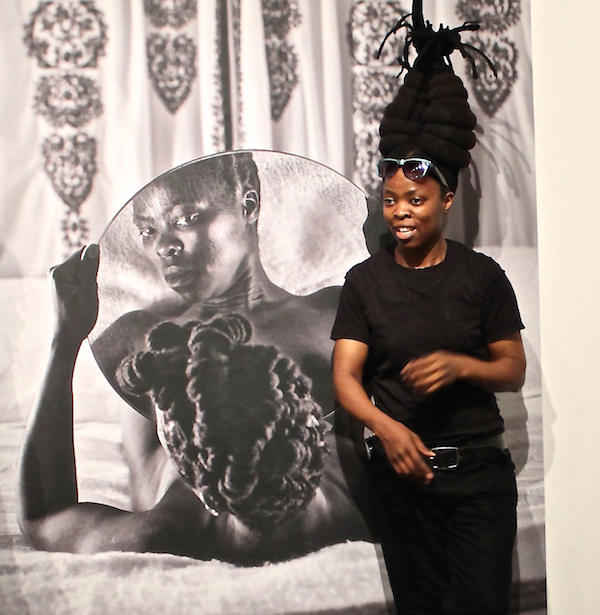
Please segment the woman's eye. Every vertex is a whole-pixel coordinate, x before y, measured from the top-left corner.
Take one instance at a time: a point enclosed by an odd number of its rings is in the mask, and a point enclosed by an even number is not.
[[[384,205],[393,205],[395,201],[394,200],[393,198],[389,197],[385,197],[383,200]]]
[[[424,202],[423,201],[422,199],[418,197],[413,197],[415,198],[411,199],[411,203],[415,205],[420,205]]]
[[[140,230],[140,236],[145,239],[149,238],[150,237],[155,234],[155,229],[151,227],[147,227]]]
[[[192,214],[180,217],[173,223],[176,228],[186,228],[193,224],[199,217],[199,213],[196,212]]]

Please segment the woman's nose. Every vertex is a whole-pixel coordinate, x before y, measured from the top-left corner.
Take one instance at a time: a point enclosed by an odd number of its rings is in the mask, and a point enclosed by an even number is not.
[[[394,212],[394,217],[398,219],[404,219],[408,217],[410,217],[410,213],[409,209],[405,206],[401,205],[397,205],[397,206]]]
[[[180,254],[183,250],[183,244],[177,237],[170,235],[161,235],[156,248],[156,251],[159,256],[164,259],[174,257]]]

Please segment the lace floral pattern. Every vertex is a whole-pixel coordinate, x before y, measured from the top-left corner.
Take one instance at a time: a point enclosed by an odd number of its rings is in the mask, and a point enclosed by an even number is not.
[[[196,62],[196,42],[181,29],[197,16],[196,0],[144,0],[144,11],[151,24],[155,29],[146,36],[146,47],[149,76],[154,90],[169,112],[174,115],[188,98],[194,81],[197,75]]]
[[[487,115],[494,116],[508,98],[518,77],[517,64],[518,54],[515,44],[506,37],[498,37],[494,35],[472,37],[470,43],[489,57],[498,72],[496,78],[486,62],[477,54],[473,54],[479,74],[479,79],[471,79],[471,85],[478,103]]]
[[[76,212],[92,190],[92,179],[96,172],[96,140],[83,132],[79,132],[69,137],[64,137],[54,134],[45,139],[42,147],[45,160],[45,168],[52,181],[54,189],[68,206],[71,211]]]
[[[33,106],[35,113],[46,121],[53,131],[41,144],[45,170],[56,193],[68,207],[61,224],[65,255],[87,242],[89,229],[87,221],[81,216],[81,207],[91,192],[96,171],[96,140],[82,130],[103,113],[97,70],[99,58],[104,55],[107,41],[107,30],[102,13],[91,0],[47,0],[39,3],[24,26],[24,42],[41,73],[36,82]]]
[[[354,63],[352,71],[353,89],[353,121],[356,161],[354,181],[363,187],[370,196],[378,195],[379,183],[375,170],[379,154],[379,125],[385,108],[392,100],[401,82],[397,78],[399,71],[395,49],[402,48],[402,44],[385,46],[380,61],[374,56],[387,33],[407,11],[398,0],[358,0],[353,3],[350,23],[352,48]]]
[[[366,67],[353,67],[353,125],[355,137],[356,161],[356,173],[355,182],[361,185],[370,196],[376,194],[379,188],[379,181],[375,172],[377,161],[380,157],[379,150],[379,126],[385,108],[393,98],[399,86],[397,76],[397,70],[383,72]]]
[[[274,121],[278,121],[283,114],[288,104],[294,89],[299,81],[297,72],[298,62],[296,51],[287,38],[291,30],[301,24],[301,18],[296,0],[262,0],[262,4],[266,54],[270,84],[271,116]]]
[[[72,0],[64,2],[58,0],[40,2],[37,9],[32,12],[30,20],[25,26],[25,42],[30,56],[35,58],[39,67],[68,69],[73,68],[93,68],[97,67],[99,57],[104,54],[107,37],[107,31],[102,12],[97,9],[92,0]]]
[[[456,11],[459,17],[465,21],[475,21],[481,24],[481,29],[496,34],[500,34],[504,32],[509,28],[517,24],[521,15],[521,4],[520,0],[460,0],[457,4]]]
[[[192,83],[196,76],[196,46],[193,40],[185,34],[181,34],[174,36],[154,32],[148,35],[146,42],[148,65],[152,86],[168,110],[174,115],[190,94]]]
[[[76,128],[80,128],[101,115],[103,109],[100,97],[100,88],[95,80],[79,74],[41,76],[37,84],[34,102],[34,108],[37,114],[41,115],[53,126],[57,128],[67,125]]]
[[[153,26],[157,28],[162,28],[168,26],[176,29],[180,28],[197,16],[197,7],[196,0],[144,0],[144,11]]]
[[[393,65],[398,67],[397,56],[397,50],[403,48],[404,42],[400,36],[396,39],[394,45],[389,44],[384,46],[380,58],[376,59],[376,54],[386,34],[390,31],[400,18],[408,14],[398,0],[381,0],[377,1],[359,0],[353,4],[351,21],[352,27],[352,48],[354,60],[357,64],[364,65],[388,66]]]
[[[459,0],[456,10],[458,16],[466,21],[478,21],[481,26],[478,34],[473,34],[465,38],[465,41],[484,52],[494,64],[498,74],[496,78],[477,54],[473,54],[480,74],[479,79],[469,78],[476,99],[485,114],[492,118],[507,100],[518,77],[517,65],[518,55],[515,43],[510,38],[507,32],[510,28],[518,24],[521,14],[521,0]]]

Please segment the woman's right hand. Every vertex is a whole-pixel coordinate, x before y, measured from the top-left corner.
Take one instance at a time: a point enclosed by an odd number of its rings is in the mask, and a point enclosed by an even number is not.
[[[429,483],[433,478],[433,472],[423,457],[430,457],[435,454],[426,447],[417,435],[401,423],[390,418],[386,423],[384,428],[378,428],[377,434],[383,445],[391,465],[398,474],[410,480],[423,483]]]
[[[78,345],[87,337],[95,324],[98,313],[97,283],[96,278],[99,261],[99,249],[97,244],[92,244],[77,251],[63,263],[51,269],[50,273],[54,284],[54,296],[57,320],[56,325],[56,335],[61,339]]]
[[[334,389],[339,403],[362,424],[370,428],[379,438],[383,444],[388,458],[394,470],[400,475],[410,480],[426,483],[432,481],[433,473],[423,457],[430,457],[435,454],[426,447],[418,436],[404,425],[381,411],[373,402],[366,392],[363,385],[363,370],[369,354],[369,345],[359,341],[350,339],[338,339],[335,344],[333,358]]]

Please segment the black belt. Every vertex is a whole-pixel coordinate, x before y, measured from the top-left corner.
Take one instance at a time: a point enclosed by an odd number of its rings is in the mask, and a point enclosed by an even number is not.
[[[466,443],[460,446],[435,445],[429,447],[436,455],[426,459],[432,469],[444,471],[457,469],[461,462],[467,463],[481,461],[497,462],[507,455],[507,448],[504,434],[500,434],[491,438]]]
[[[436,454],[426,459],[432,469],[441,471],[454,470],[462,463],[479,462],[483,461],[498,462],[506,458],[508,451],[504,433],[492,437],[464,443],[460,446],[448,445],[425,445]],[[378,440],[377,436],[373,435],[365,439],[368,454],[370,457],[375,444]]]

